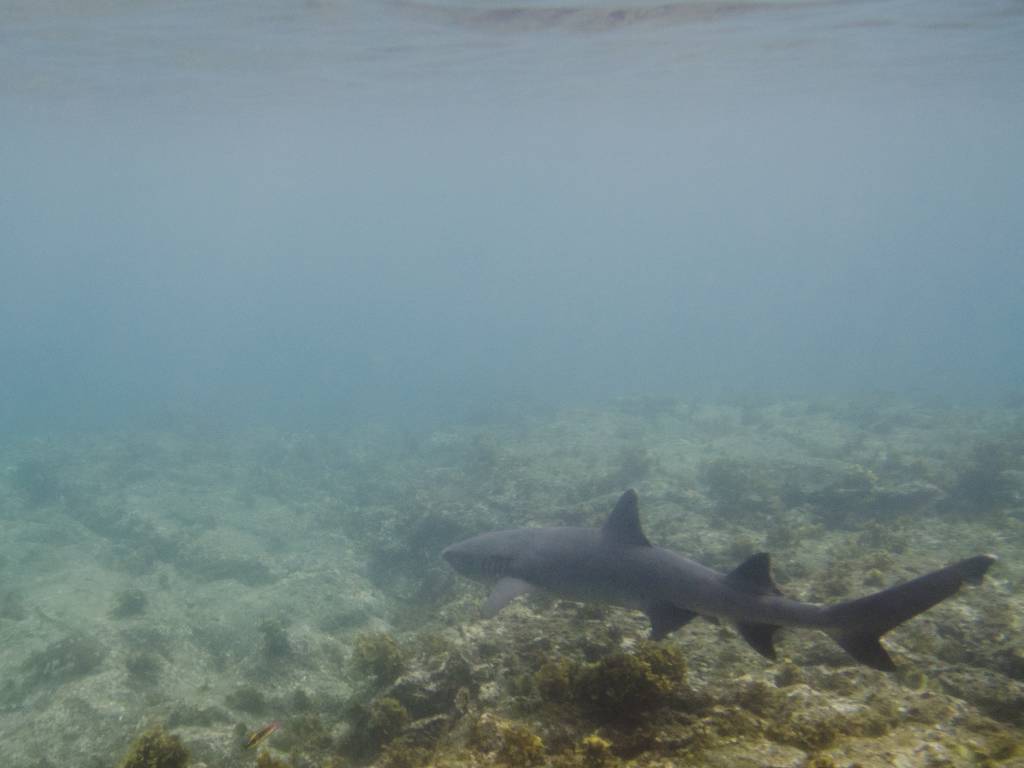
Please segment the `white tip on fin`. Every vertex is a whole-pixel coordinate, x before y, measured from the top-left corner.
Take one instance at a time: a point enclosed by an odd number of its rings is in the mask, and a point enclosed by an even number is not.
[[[533,587],[528,582],[512,577],[504,577],[497,582],[483,607],[482,612],[484,618],[492,618],[513,599],[530,591]]]

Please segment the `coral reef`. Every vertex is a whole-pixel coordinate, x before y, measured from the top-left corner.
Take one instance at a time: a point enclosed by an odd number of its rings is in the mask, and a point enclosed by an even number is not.
[[[1024,601],[1024,477],[1018,412],[903,409],[896,403],[791,402],[682,403],[668,399],[556,414],[508,427],[485,422],[410,433],[355,428],[342,434],[143,435],[99,437],[59,447],[10,448],[3,495],[0,610],[0,696],[6,768],[111,763],[129,741],[133,713],[160,719],[186,741],[196,764],[392,768],[550,765],[556,768],[783,766],[818,768],[937,764],[948,768],[1017,767],[1024,752]],[[452,576],[437,554],[450,541],[482,530],[535,525],[597,525],[625,484],[640,484],[649,538],[724,571],[755,551],[768,550],[785,594],[825,602],[862,595],[975,552],[995,552],[1001,559],[990,579],[890,633],[884,638],[900,669],[889,676],[858,667],[822,632],[780,631],[774,664],[756,655],[728,628],[698,619],[660,643],[647,642],[648,623],[641,613],[531,594],[487,621],[479,618],[483,589]],[[161,730],[139,739],[127,768],[183,765],[183,742]],[[274,719],[282,724],[270,743],[242,752],[237,738]]]

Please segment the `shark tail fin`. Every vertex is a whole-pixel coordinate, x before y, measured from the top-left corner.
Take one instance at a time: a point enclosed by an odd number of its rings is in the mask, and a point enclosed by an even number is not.
[[[880,637],[898,625],[923,612],[956,593],[964,583],[979,584],[996,559],[993,555],[977,555],[865,597],[824,608],[825,619],[829,632],[841,647],[859,662],[879,670],[888,671],[895,669],[894,663],[879,641]]]

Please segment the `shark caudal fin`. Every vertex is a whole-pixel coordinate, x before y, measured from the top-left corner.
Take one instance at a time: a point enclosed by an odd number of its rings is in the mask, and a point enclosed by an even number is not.
[[[879,641],[880,637],[898,625],[923,612],[956,593],[964,583],[978,584],[997,558],[991,555],[978,555],[952,564],[943,568],[868,596],[824,608],[824,612],[829,632],[841,647],[859,662],[879,670],[888,671],[895,669],[895,664]]]

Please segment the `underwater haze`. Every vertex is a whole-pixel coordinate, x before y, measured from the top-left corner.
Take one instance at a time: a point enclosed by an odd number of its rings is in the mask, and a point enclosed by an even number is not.
[[[480,768],[655,768],[1024,767],[1024,3],[1005,0],[0,0],[0,768]],[[636,489],[644,538],[742,582],[754,575],[789,598],[827,605],[853,600],[962,560],[927,583],[943,595],[992,566],[987,576],[884,635],[839,636],[868,660],[893,657],[895,672],[860,665],[821,631],[693,621],[655,643],[642,612],[535,591],[484,619],[486,590],[459,575],[508,571],[508,556],[450,569],[441,551],[481,532],[524,527],[599,527],[627,488]],[[644,607],[673,628],[693,617],[691,594]]]
[[[1024,216],[1023,12],[1017,2],[769,2],[646,4],[347,2],[38,3],[17,1],[0,8],[0,192],[3,389],[0,426],[24,433],[191,417],[315,425],[389,418],[407,424],[478,416],[506,403],[561,405],[639,394],[715,396],[752,391],[795,395],[896,391],[970,402],[1020,393],[1024,370]]]

